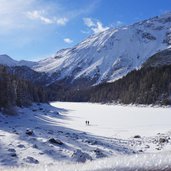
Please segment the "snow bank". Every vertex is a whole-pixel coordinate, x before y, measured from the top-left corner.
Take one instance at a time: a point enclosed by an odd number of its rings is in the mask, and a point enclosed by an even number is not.
[[[45,166],[40,165],[35,167],[31,167],[23,168],[22,167],[18,168],[7,168],[9,169],[4,168],[3,171],[38,171],[36,170],[43,171],[57,171],[55,170],[62,171],[115,171],[121,171],[144,170],[167,170],[171,169],[171,159],[170,157],[171,153],[169,152],[165,153],[151,154],[143,154],[135,155],[127,156],[129,155],[123,156],[124,155],[108,158],[102,159],[90,162],[88,162],[84,164],[78,164],[80,163],[74,164],[68,164],[60,162],[58,164],[49,166],[45,165]]]
[[[70,103],[54,102],[51,106],[47,104],[35,104],[29,108],[19,108],[17,116],[8,116],[0,114],[0,121],[1,125],[0,134],[0,170],[5,171],[35,170],[52,171],[60,170],[63,171],[83,171],[88,170],[93,171],[128,170],[158,170],[171,168],[171,121],[170,108],[137,107],[129,106],[107,105],[84,103]],[[90,125],[85,124],[86,120],[90,121]]]

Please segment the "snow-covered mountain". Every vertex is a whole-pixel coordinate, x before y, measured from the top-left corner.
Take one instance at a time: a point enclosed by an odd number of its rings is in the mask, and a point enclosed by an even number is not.
[[[163,15],[151,18],[128,26],[124,26],[120,28],[111,28],[103,32],[91,36],[74,47],[73,48],[63,49],[57,52],[54,56],[37,62],[25,61],[17,61],[12,59],[6,55],[0,55],[0,63],[10,66],[21,66],[25,65],[36,71],[40,72],[44,72],[53,78],[51,82],[59,81],[64,80],[68,82],[75,82],[90,85],[113,81],[118,79],[135,69],[140,68],[145,61],[155,54],[171,47],[171,12]]]
[[[13,59],[9,56],[5,54],[1,54],[3,55],[0,55],[0,64],[10,66],[10,67],[13,66],[27,66],[31,68],[35,65],[37,64],[37,62],[27,61],[23,60],[19,61]]]
[[[125,26],[117,29],[112,29],[112,28],[98,34],[93,35],[74,47],[73,48],[65,49],[58,51],[54,57],[51,57],[41,61],[33,67],[35,71],[51,73],[56,73],[58,80],[69,78],[72,80],[77,80],[85,78],[94,81],[94,83],[99,83],[107,81],[113,81],[125,75],[132,70],[141,66],[148,58],[154,54],[171,46],[171,13],[169,13],[161,16],[142,21],[129,26]]]
[[[148,59],[143,65],[143,67],[160,67],[164,66],[171,65],[171,48],[165,50],[158,52],[160,53],[157,53]]]
[[[5,54],[1,55],[0,56],[0,64],[10,66],[15,66],[17,63],[18,62],[12,59],[12,58]]]

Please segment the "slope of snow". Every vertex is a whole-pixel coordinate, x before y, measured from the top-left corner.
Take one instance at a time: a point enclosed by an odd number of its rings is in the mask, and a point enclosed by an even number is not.
[[[171,168],[170,150],[171,146],[171,121],[170,108],[152,107],[140,107],[130,106],[106,105],[83,103],[69,103],[55,102],[50,105],[44,104],[35,104],[29,108],[19,108],[17,116],[8,116],[0,114],[0,121],[1,125],[0,134],[0,170],[10,170],[14,171],[27,170],[53,170],[70,171],[97,170],[101,171],[106,170],[124,170],[128,171],[137,169],[142,170],[159,170],[169,168]],[[58,143],[50,143],[50,138],[58,139]],[[85,123],[86,119],[90,121],[90,125],[88,127]],[[34,131],[31,135],[25,134],[29,131]],[[80,164],[81,163],[86,161],[86,163]]]
[[[68,164],[60,162],[57,164],[50,166],[45,165],[43,166],[27,167],[25,168],[22,167],[9,169],[3,168],[4,170],[2,171],[24,171],[22,170],[26,171],[38,171],[36,170],[43,171],[59,171],[57,170],[64,171],[145,171],[143,170],[150,171],[170,171],[171,165],[171,159],[170,157],[171,153],[169,152],[167,153],[149,154],[145,154],[130,156],[117,156],[109,158],[101,159],[92,162],[88,162],[85,164]]]
[[[97,84],[108,81],[108,82],[113,81],[125,75],[132,70],[140,68],[143,63],[150,57],[160,51],[167,49],[171,47],[171,13],[169,13],[164,15],[139,22],[132,25],[126,26],[120,28],[114,29],[111,28],[103,32],[91,36],[74,47],[73,48],[63,49],[57,52],[54,56],[37,62],[25,61],[17,61],[12,59],[6,55],[0,55],[0,63],[11,66],[21,66],[25,65],[39,72],[45,72],[49,74],[53,74],[54,78],[53,81],[64,79],[71,79],[68,81],[73,81],[85,78],[91,81],[91,84]]]
[[[85,78],[89,78],[91,79],[96,78],[96,84],[105,81],[111,81],[119,78],[136,68],[141,67],[142,63],[146,61],[149,57],[161,50],[166,49],[171,46],[171,13],[168,14],[153,18],[127,26],[116,29],[109,29],[105,31],[95,35],[91,36],[81,43],[74,47],[69,49],[65,49],[58,51],[54,57],[48,58],[39,62],[39,64],[33,67],[37,71],[42,72],[46,72],[50,73],[57,72],[58,74],[58,79],[62,79],[67,77],[71,77],[72,79]]]
[[[36,65],[37,65],[37,62],[29,61],[24,60],[20,60],[19,62],[18,60],[17,66],[26,66],[31,68]]]

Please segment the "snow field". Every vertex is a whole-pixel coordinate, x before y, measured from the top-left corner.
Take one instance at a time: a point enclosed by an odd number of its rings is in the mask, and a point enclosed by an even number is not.
[[[7,116],[0,113],[0,121],[1,125],[0,134],[0,170],[6,171],[37,170],[53,171],[57,170],[66,171],[82,171],[89,170],[93,171],[128,170],[169,170],[171,167],[171,161],[170,157],[171,153],[171,123],[170,108],[154,107],[147,106],[145,107],[95,104],[87,103],[52,102],[51,106],[47,104],[35,104],[29,108],[18,108],[18,114],[15,116]],[[86,119],[91,122],[89,126],[85,124]]]

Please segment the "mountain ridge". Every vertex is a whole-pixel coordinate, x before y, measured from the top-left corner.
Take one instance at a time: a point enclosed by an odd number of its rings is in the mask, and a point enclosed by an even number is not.
[[[124,76],[130,72],[135,69],[141,68],[142,64],[150,57],[155,54],[171,47],[171,12],[163,15],[151,18],[146,20],[140,21],[130,25],[117,28],[111,28],[98,34],[91,35],[86,39],[72,48],[62,49],[60,50],[53,56],[37,62],[25,61],[13,61],[11,65],[14,66],[21,66],[25,65],[38,72],[44,72],[53,77],[53,82],[59,82],[63,81],[71,84],[88,83],[88,85],[95,85],[106,82],[112,82]]]
[[[171,48],[160,52],[154,55],[147,60],[139,70],[134,70],[132,71],[122,78],[119,79],[114,82],[100,84],[95,86],[90,87],[80,90],[71,90],[67,92],[63,95],[58,96],[59,99],[63,101],[86,102],[104,103],[127,104],[140,104],[151,105],[149,104],[156,105],[171,105],[171,76],[170,78],[171,70]],[[160,62],[161,60],[162,58],[162,62]]]
[[[31,61],[21,60],[19,61],[12,58],[6,54],[1,54],[0,57],[0,64],[9,66],[13,67],[14,66],[26,66],[31,68],[38,63],[36,62]]]
[[[86,39],[77,45],[72,48],[64,49],[58,51],[54,57],[48,58],[42,61],[36,66],[35,65],[33,69],[39,72],[57,73],[58,77],[57,80],[61,80],[70,77],[71,82],[84,78],[86,79],[93,80],[94,84],[97,84],[110,81],[114,81],[122,77],[131,71],[137,68],[140,68],[143,63],[151,56],[158,52],[168,48],[171,46],[171,33],[170,29],[171,25],[171,13],[169,13],[158,17],[154,17],[148,20],[144,20],[128,26],[124,26],[120,28],[116,29],[109,29],[101,33],[90,36]]]

